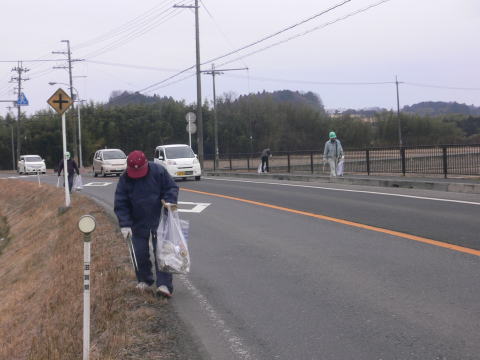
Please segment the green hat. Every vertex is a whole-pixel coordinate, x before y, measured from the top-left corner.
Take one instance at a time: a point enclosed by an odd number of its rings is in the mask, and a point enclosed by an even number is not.
[[[333,131],[332,130],[329,134],[329,137],[330,139],[335,138],[337,137],[335,132]]]

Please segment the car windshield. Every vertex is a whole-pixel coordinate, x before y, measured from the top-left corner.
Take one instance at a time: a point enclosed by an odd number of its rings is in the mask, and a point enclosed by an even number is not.
[[[169,159],[189,158],[193,158],[196,156],[195,155],[190,147],[186,146],[180,146],[178,147],[171,147],[165,148],[166,156]]]
[[[103,159],[105,160],[122,159],[126,159],[126,155],[121,151],[107,151],[103,152]]]
[[[27,156],[29,157],[25,157],[25,161],[28,162],[41,162],[42,160],[43,159],[39,156]]]

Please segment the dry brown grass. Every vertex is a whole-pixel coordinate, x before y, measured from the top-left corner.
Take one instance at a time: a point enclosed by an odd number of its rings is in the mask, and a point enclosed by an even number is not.
[[[92,239],[92,277],[91,281],[92,313],[92,348],[91,359],[182,359],[181,350],[177,346],[178,329],[166,325],[171,323],[172,310],[169,304],[162,304],[149,294],[138,294],[133,290],[134,278],[128,261],[126,248],[117,231],[113,222],[101,207],[86,197],[74,194],[71,208],[65,213],[60,215],[57,208],[63,204],[63,191],[43,184],[40,189],[30,183],[16,180],[3,180],[0,184],[0,212],[8,221],[10,241],[0,255],[0,359],[10,360],[23,359],[80,359],[82,352],[82,311],[83,244],[82,237],[77,228],[77,221],[82,214],[93,214],[97,219],[97,228]],[[0,231],[7,228],[0,223]]]

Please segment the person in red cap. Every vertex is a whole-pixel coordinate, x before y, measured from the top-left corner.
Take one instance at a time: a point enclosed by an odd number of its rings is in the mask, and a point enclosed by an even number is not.
[[[171,205],[177,203],[178,195],[178,186],[165,169],[160,165],[148,161],[144,153],[137,150],[131,152],[127,158],[127,169],[120,177],[115,193],[114,210],[119,222],[122,234],[126,238],[131,235],[138,267],[136,275],[138,281],[137,288],[144,291],[154,284],[154,280],[151,268],[149,249],[149,242],[151,237],[155,254],[157,229],[159,225],[162,206],[162,199],[167,205],[167,209],[172,209]],[[156,291],[158,295],[170,297],[173,292],[172,274],[160,271],[155,256],[156,282]]]

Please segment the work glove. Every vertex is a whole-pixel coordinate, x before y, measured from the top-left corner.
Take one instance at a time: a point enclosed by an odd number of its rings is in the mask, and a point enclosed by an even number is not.
[[[166,202],[162,199],[161,201],[164,208],[169,211],[176,211],[177,209],[177,204],[173,204],[168,202]]]
[[[177,209],[177,204],[174,204],[166,202],[165,204],[164,202],[164,207],[169,211],[177,211],[178,207]]]
[[[121,227],[121,232],[125,240],[130,236],[131,238],[132,234],[132,229],[129,227],[123,227],[122,229]]]

